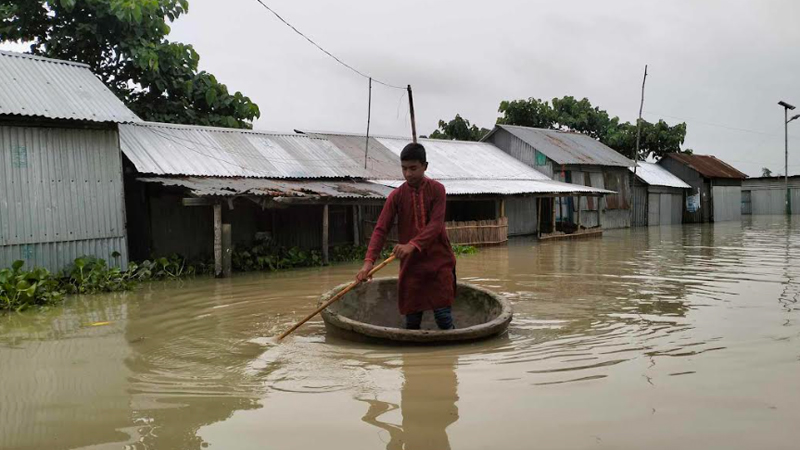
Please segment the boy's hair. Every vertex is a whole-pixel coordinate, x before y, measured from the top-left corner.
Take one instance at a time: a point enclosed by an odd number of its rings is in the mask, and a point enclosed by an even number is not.
[[[416,143],[410,143],[404,147],[401,153],[400,157],[401,161],[418,161],[423,164],[427,163],[426,158],[426,151],[423,145]]]

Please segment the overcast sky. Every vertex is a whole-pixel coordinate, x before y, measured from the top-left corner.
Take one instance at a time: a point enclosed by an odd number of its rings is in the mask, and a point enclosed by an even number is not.
[[[685,146],[703,154],[713,154],[751,175],[760,175],[762,166],[783,174],[783,109],[776,104],[780,99],[800,106],[800,1],[650,1],[412,0],[398,1],[350,0],[335,2],[319,0],[263,0],[292,24],[349,64],[387,83],[413,86],[419,134],[433,132],[439,119],[450,119],[458,113],[477,125],[492,128],[500,100],[532,97],[547,99],[569,95],[589,98],[591,102],[626,121],[636,120],[644,64],[649,64],[644,119],[689,124]],[[252,98],[263,113],[255,128],[273,131],[301,129],[364,133],[366,127],[367,80],[342,67],[278,21],[255,0],[190,0],[189,13],[173,24],[172,40],[193,44],[201,56],[201,68],[215,74],[220,81]],[[405,92],[374,85],[371,133],[410,136]],[[790,174],[800,174],[800,120],[790,124]]]

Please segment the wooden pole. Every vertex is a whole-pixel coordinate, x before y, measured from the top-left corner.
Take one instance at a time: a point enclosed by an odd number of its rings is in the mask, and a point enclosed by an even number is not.
[[[578,196],[577,199],[577,230],[580,231],[581,229],[581,208],[582,210],[581,203],[581,198],[583,197]]]
[[[371,101],[372,83],[372,79],[370,76],[369,81],[369,87],[368,110],[368,115],[366,136],[364,168],[367,169],[368,157],[369,140],[369,136],[371,116]]]
[[[223,277],[227,278],[232,275],[232,233],[231,224],[223,223],[222,226],[222,271]]]
[[[643,79],[639,114],[637,122],[637,135],[635,152],[633,156],[634,166],[632,186],[635,182],[637,174],[638,162],[640,149],[641,127],[646,79],[648,66],[645,65],[644,75]],[[632,203],[631,209],[632,223],[635,218],[635,203]]]
[[[543,198],[540,197],[536,199],[537,203],[537,222],[536,226],[537,230],[537,237],[541,237],[542,219],[542,214],[541,216],[542,208],[542,204]]]
[[[501,218],[506,216],[505,211],[505,199],[501,199],[500,204],[500,216]]]
[[[557,198],[553,197],[552,202],[552,228],[551,232],[554,233],[556,232],[556,199]]]
[[[222,255],[222,209],[221,204],[218,203],[213,205],[214,217],[214,221],[213,225],[214,231],[214,245],[215,277],[221,277],[223,272]]]
[[[355,246],[360,245],[360,240],[358,214],[359,205],[353,205],[352,209],[353,231],[353,241]]]
[[[354,281],[354,282],[320,306],[313,312],[307,316],[302,320],[280,335],[276,340],[280,341],[309,320],[335,302],[342,298],[343,296],[361,283],[360,281]],[[376,273],[390,263],[396,258],[394,254],[392,254],[384,261],[369,272],[368,277],[369,279]]]
[[[407,88],[409,101],[410,115],[413,142],[417,144],[417,135],[415,119],[415,113],[411,85],[408,85]]]
[[[323,264],[326,265],[329,263],[329,205],[325,204],[323,208],[322,239],[322,254]]]

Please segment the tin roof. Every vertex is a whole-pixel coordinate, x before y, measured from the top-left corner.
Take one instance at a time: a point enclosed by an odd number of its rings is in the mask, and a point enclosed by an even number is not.
[[[634,167],[633,161],[625,157],[616,151],[589,136],[583,134],[552,130],[499,124],[483,139],[485,140],[499,129],[505,130],[545,155],[558,164],[594,165],[603,166]]]
[[[13,115],[59,119],[83,120],[97,122],[136,122],[141,120],[131,111],[93,74],[88,65],[5,51],[0,51],[0,115]]]
[[[449,195],[498,194],[502,195],[582,193],[599,195],[613,192],[580,185],[557,182],[504,152],[490,143],[481,142],[428,139],[417,139],[425,148],[429,167],[425,175],[442,183]],[[396,137],[370,137],[367,165],[368,178],[373,182],[387,186],[398,187],[404,182],[399,162],[400,153],[411,139]],[[312,133],[309,135],[328,139],[344,152],[363,163],[367,137],[355,134]]]
[[[481,142],[428,139],[417,139],[425,148],[429,166],[426,175],[439,181],[448,179],[535,180],[549,180],[547,176],[511,156],[489,143]],[[403,180],[399,162],[399,157],[402,150],[411,141],[407,138],[389,137],[370,137],[370,142],[367,165],[370,179],[388,179]],[[345,134],[328,134],[314,133],[313,136],[323,137],[329,140],[342,150],[363,163],[365,148],[365,136]]]
[[[681,153],[672,153],[665,156],[680,162],[696,171],[705,177],[710,178],[744,179],[748,176],[730,165],[711,155],[692,155]]]
[[[692,188],[688,184],[658,164],[645,162],[639,162],[635,173],[637,177],[649,185],[656,186],[661,186],[679,188]],[[634,168],[630,168],[630,172],[634,172]]]
[[[259,131],[143,122],[144,123],[120,125],[120,148],[141,174],[225,177],[295,178],[367,178],[362,164],[355,161],[327,140],[303,135],[267,133]]]
[[[177,186],[189,189],[194,196],[201,197],[224,197],[242,195],[281,197],[318,198],[352,198],[385,199],[393,188],[364,181],[315,181],[297,181],[251,178],[209,177],[140,177],[139,181],[151,183],[157,183],[167,186]]]
[[[510,195],[533,194],[549,194],[553,195],[566,194],[601,195],[614,193],[607,190],[549,180],[481,180],[477,179],[463,180],[440,179],[439,182],[443,184],[448,195],[467,195],[490,194]],[[401,180],[372,180],[373,183],[380,184],[394,188],[398,187],[405,182]]]

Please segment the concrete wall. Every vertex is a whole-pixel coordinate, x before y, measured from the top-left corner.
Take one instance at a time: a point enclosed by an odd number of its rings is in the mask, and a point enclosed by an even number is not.
[[[105,259],[112,265],[126,268],[128,262],[121,158],[118,142],[118,132],[114,129],[89,129],[15,126],[0,126],[0,267],[10,266],[16,259],[25,261],[27,267],[40,266],[55,271],[62,269],[77,257],[89,255]],[[111,257],[114,252],[121,254],[118,258]]]

